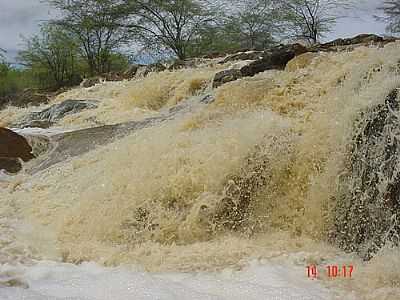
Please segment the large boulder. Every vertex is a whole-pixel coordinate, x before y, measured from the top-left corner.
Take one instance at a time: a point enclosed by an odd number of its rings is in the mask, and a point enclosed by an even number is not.
[[[236,80],[242,77],[254,76],[259,73],[269,70],[276,69],[281,70],[285,68],[288,62],[297,56],[307,52],[307,48],[299,44],[294,44],[290,45],[280,45],[262,53],[260,58],[245,64],[244,66],[239,69],[231,69],[222,71],[217,73],[214,78],[213,83],[213,87],[215,88],[225,83]],[[257,55],[261,55],[258,52]]]
[[[242,74],[240,70],[241,69],[227,69],[229,70],[224,70],[220,72],[219,72],[214,76],[213,83],[213,88],[216,88],[224,84],[229,82],[234,81],[244,76]]]
[[[18,172],[21,168],[20,159],[26,162],[34,158],[34,156],[32,153],[32,148],[24,137],[8,129],[0,127],[0,170],[6,170],[7,172],[14,173]]]
[[[68,115],[77,113],[83,110],[89,109],[93,109],[97,108],[98,101],[92,100],[66,100],[58,104],[55,104],[44,110],[39,112],[34,112],[29,114],[11,126],[20,128],[33,127],[47,128],[51,126],[56,122]]]
[[[276,69],[280,70],[284,69],[289,61],[295,57],[308,51],[305,47],[299,44],[294,44],[290,45],[281,45],[272,49],[272,50],[264,52],[262,58],[253,62],[246,66],[241,69],[242,76],[253,76],[258,73],[263,72],[267,70]]]
[[[400,126],[397,118],[400,113],[400,103],[398,98],[399,90],[394,90],[387,97],[384,103],[375,106],[361,113],[355,126],[353,140],[346,165],[346,169],[340,177],[339,188],[339,193],[336,200],[337,205],[335,215],[334,227],[331,238],[340,247],[350,252],[356,252],[365,259],[369,259],[382,247],[388,243],[400,244]]]

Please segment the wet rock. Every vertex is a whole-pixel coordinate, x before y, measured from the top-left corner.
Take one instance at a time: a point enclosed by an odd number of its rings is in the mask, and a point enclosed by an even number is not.
[[[397,39],[395,38],[389,38],[383,37],[373,34],[361,34],[351,38],[347,38],[343,39],[341,38],[319,45],[310,48],[310,51],[332,51],[351,50],[358,46],[369,46],[374,45],[383,46],[388,43],[393,42]]]
[[[400,113],[400,105],[398,97],[398,90],[394,90],[387,97],[383,103],[361,113],[355,127],[352,148],[347,163],[346,171],[340,178],[338,195],[336,200],[335,223],[331,236],[334,242],[346,251],[356,252],[365,259],[369,259],[383,246],[388,243],[400,244],[400,127],[398,117]]]
[[[220,86],[225,83],[239,79],[239,78],[253,76],[259,73],[269,70],[276,69],[281,70],[285,68],[288,62],[297,56],[307,52],[307,48],[299,44],[294,44],[290,45],[282,45],[275,47],[270,50],[262,52],[261,58],[254,61],[247,63],[239,69],[230,69],[222,71],[216,74],[213,81],[213,87],[215,88]]]
[[[244,67],[240,70],[243,76],[253,76],[259,73],[267,70],[276,69],[280,70],[284,69],[289,61],[295,57],[308,51],[305,47],[299,44],[294,44],[292,45],[281,45],[272,49],[271,51],[264,52],[262,59],[257,60]]]
[[[2,169],[12,173],[18,172],[21,168],[20,159],[26,162],[34,158],[34,156],[32,153],[32,148],[24,137],[8,129],[0,127],[0,170]]]
[[[262,58],[264,54],[264,51],[247,51],[245,52],[239,52],[228,56],[221,61],[220,60],[219,64],[223,64],[234,61],[247,60],[258,60]]]
[[[40,112],[35,112],[31,113],[24,117],[20,120],[13,124],[12,127],[23,128],[30,127],[34,127],[47,128],[53,125],[54,123],[63,118],[67,115],[78,113],[83,110],[89,109],[93,109],[97,108],[98,101],[92,100],[66,100],[58,104],[55,104],[48,108]]]
[[[177,104],[174,109],[170,109],[158,116],[154,117],[150,117],[140,121],[132,121],[124,123],[112,125],[108,125],[52,135],[48,140],[43,141],[43,146],[39,145],[40,152],[46,151],[48,155],[43,155],[35,160],[35,163],[30,166],[26,173],[32,174],[50,167],[71,157],[75,157],[88,152],[101,145],[106,145],[131,133],[142,129],[151,127],[156,125],[173,119],[180,115],[192,112],[196,109],[201,109],[208,103],[201,101],[206,97],[202,96],[194,96]],[[212,97],[208,100],[212,101]]]
[[[0,170],[4,170],[9,173],[13,173],[13,174],[17,173],[22,169],[22,165],[19,159],[15,158],[12,158],[0,157]]]
[[[49,128],[54,125],[54,122],[47,120],[33,120],[31,121],[27,121],[16,125],[15,127],[20,128],[40,128],[45,129]]]
[[[214,77],[213,82],[213,88],[216,88],[224,84],[229,82],[234,81],[242,77],[243,77],[241,71],[238,69],[229,69],[217,73]]]

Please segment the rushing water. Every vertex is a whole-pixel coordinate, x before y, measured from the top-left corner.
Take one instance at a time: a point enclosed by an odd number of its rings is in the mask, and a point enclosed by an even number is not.
[[[266,299],[325,299],[337,297],[348,299],[398,299],[400,292],[399,249],[389,243],[380,243],[371,260],[365,261],[357,254],[346,254],[335,246],[351,249],[355,241],[348,237],[338,244],[330,239],[333,230],[338,228],[337,208],[343,199],[343,186],[358,188],[354,176],[342,176],[350,170],[348,164],[355,135],[354,128],[361,114],[384,102],[387,95],[400,86],[398,63],[400,59],[400,44],[389,44],[384,49],[360,48],[350,52],[315,55],[305,68],[268,72],[222,86],[214,94],[215,101],[201,109],[136,132],[111,144],[63,162],[32,176],[24,175],[3,179],[0,209],[2,231],[0,238],[0,263],[4,264],[0,272],[20,288],[0,288],[7,299],[40,299],[45,296],[54,299],[128,299],[173,299],[177,298],[175,289],[182,289],[181,299],[257,299],[265,295]],[[202,91],[203,81],[213,76],[208,67],[204,70],[165,72],[137,82],[99,86],[92,93],[92,99],[104,93],[110,98],[96,111],[79,114],[68,121],[88,125],[83,121],[98,115],[103,123],[117,123],[123,111],[139,107],[155,109],[164,108]],[[315,264],[322,271],[329,265],[354,266],[353,278],[330,278],[323,272],[317,281],[306,278],[306,268]],[[150,274],[124,270],[129,266],[140,266]],[[69,95],[79,96],[90,94],[87,90],[73,90]],[[59,261],[57,264],[37,262],[43,260]],[[258,260],[256,265],[248,266],[248,261]],[[102,282],[108,283],[111,289],[104,289]],[[76,266],[59,262],[84,264]],[[118,268],[103,269],[99,265]],[[158,114],[154,111],[145,114]]]

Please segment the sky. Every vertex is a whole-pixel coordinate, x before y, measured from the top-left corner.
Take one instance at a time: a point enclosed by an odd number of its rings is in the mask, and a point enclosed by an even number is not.
[[[21,47],[21,35],[27,37],[38,32],[38,26],[40,22],[51,18],[52,13],[48,6],[40,0],[0,0],[0,48],[7,50],[7,57],[12,61],[17,52]],[[376,22],[372,16],[376,13],[375,8],[381,4],[384,0],[355,0],[357,7],[351,11],[348,12],[349,18],[340,19],[334,31],[325,38],[329,40],[340,37],[350,37],[360,33],[372,33],[383,34],[385,26],[381,23]]]

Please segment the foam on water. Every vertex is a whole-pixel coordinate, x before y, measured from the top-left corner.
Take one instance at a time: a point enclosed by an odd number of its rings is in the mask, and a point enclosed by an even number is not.
[[[85,263],[78,266],[44,261],[32,267],[18,267],[4,266],[0,267],[0,273],[11,275],[17,287],[0,287],[0,300],[51,300],[62,299],[87,300],[138,299],[181,300],[187,299],[200,300],[210,299],[227,300],[243,299],[316,300],[343,299],[344,293],[333,292],[324,287],[318,282],[304,278],[304,268],[298,267],[290,267],[281,262],[253,262],[241,272],[230,269],[217,273],[149,273],[130,270],[126,268],[105,268],[92,263]],[[346,299],[357,299],[353,293],[345,293]],[[3,275],[0,281],[7,281],[7,277]]]

